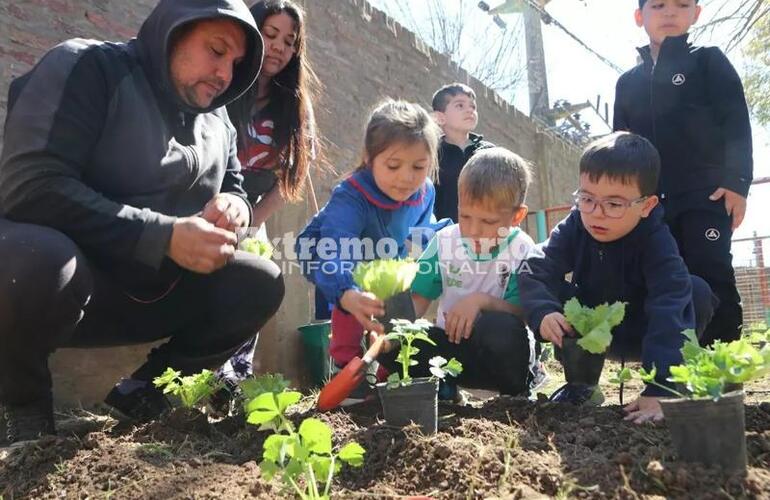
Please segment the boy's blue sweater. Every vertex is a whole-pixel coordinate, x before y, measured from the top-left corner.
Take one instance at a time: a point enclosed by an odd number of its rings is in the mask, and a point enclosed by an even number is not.
[[[355,255],[354,251],[342,256],[338,251],[326,252],[322,246],[319,253],[317,243],[323,238],[337,243],[336,248],[340,248],[339,242],[343,239],[371,239],[371,247],[377,248],[377,243],[383,238],[391,238],[397,246],[398,257],[404,258],[407,253],[406,243],[412,228],[419,227],[428,230],[422,237],[429,239],[433,232],[450,223],[447,219],[436,224],[432,218],[435,195],[433,183],[427,178],[420,190],[403,202],[396,202],[378,189],[370,169],[356,172],[334,189],[328,202],[299,235],[295,247],[298,259],[303,265],[303,273],[308,280],[315,284],[330,303],[338,304],[343,293],[350,289],[357,289],[350,271],[358,261],[373,259],[368,255]],[[374,258],[385,258],[389,255],[375,255]],[[348,249],[349,245],[341,245],[342,250]],[[303,253],[303,238],[307,250]],[[393,250],[382,248],[386,253]]]
[[[677,244],[663,220],[663,208],[657,207],[625,237],[609,243],[598,242],[584,229],[579,212],[574,209],[553,231],[547,241],[535,247],[520,272],[519,283],[522,305],[526,313],[529,326],[538,334],[543,317],[552,312],[563,312],[563,301],[569,293],[569,284],[565,282],[565,274],[572,272],[572,295],[576,294],[582,304],[593,307],[602,303],[620,301],[627,303],[625,320],[613,332],[613,350],[626,351],[628,346],[641,344],[642,363],[646,369],[657,368],[657,381],[668,386],[669,367],[682,361],[680,350],[685,338],[679,333],[695,325],[691,277],[678,251]],[[643,393],[647,396],[668,395],[665,390],[649,385]]]

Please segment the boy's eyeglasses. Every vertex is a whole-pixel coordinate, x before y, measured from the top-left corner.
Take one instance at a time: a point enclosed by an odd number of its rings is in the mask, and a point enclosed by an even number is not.
[[[598,199],[584,193],[582,193],[578,190],[573,193],[575,205],[580,212],[590,214],[594,212],[597,206],[601,206],[603,212],[606,217],[618,219],[623,217],[626,213],[629,207],[643,202],[649,198],[649,194],[632,200],[627,200],[620,198]]]

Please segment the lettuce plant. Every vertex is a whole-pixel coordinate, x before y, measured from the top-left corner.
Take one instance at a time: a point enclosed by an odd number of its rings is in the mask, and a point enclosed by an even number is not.
[[[217,378],[213,372],[204,369],[200,373],[188,376],[181,376],[181,372],[175,370],[169,367],[161,376],[155,378],[153,382],[156,387],[162,388],[164,394],[171,394],[178,397],[184,407],[191,408],[206,400],[219,390],[222,386],[222,382]]]
[[[365,451],[357,442],[350,442],[335,452],[332,443],[332,430],[326,423],[314,418],[306,418],[296,429],[286,415],[286,410],[301,399],[301,393],[282,390],[278,392],[263,392],[246,403],[247,422],[276,432],[266,439],[263,446],[263,460],[259,465],[265,479],[269,480],[278,475],[301,499],[328,500],[333,476],[340,471],[342,462],[358,468],[362,465]]]
[[[605,303],[593,308],[581,305],[577,298],[571,298],[564,306],[565,317],[568,322],[581,337],[576,343],[581,347],[592,354],[602,354],[608,349],[612,339],[612,329],[621,323],[625,314],[625,302],[616,302],[611,305]]]
[[[242,240],[239,245],[239,248],[247,252],[255,254],[266,259],[270,259],[272,257],[274,250],[273,246],[268,242],[253,237],[249,237]]]
[[[422,341],[435,346],[435,342],[428,336],[427,331],[433,325],[428,321],[421,318],[413,322],[402,319],[392,319],[393,329],[385,338],[389,341],[399,341],[401,345],[396,361],[402,366],[401,373],[395,372],[388,377],[387,382],[389,388],[393,388],[411,383],[412,379],[409,373],[409,367],[419,364],[413,357],[420,352],[418,348],[412,344],[417,340]],[[437,356],[429,361],[431,373],[436,377],[442,379],[447,375],[458,376],[462,371],[462,364],[454,358],[447,362],[444,358]]]
[[[716,340],[710,348],[701,347],[693,329],[681,333],[687,338],[682,348],[683,363],[670,367],[670,375],[667,380],[683,390],[681,391],[656,382],[657,369],[654,365],[649,372],[643,368],[636,372],[627,368],[619,371],[612,381],[617,383],[626,382],[636,376],[646,383],[660,387],[681,398],[696,399],[709,398],[717,400],[725,394],[726,387],[731,384],[742,384],[761,377],[770,372],[770,344],[760,350],[744,338],[727,343]]]
[[[353,272],[353,280],[361,290],[372,293],[379,299],[384,301],[397,294],[408,290],[418,270],[418,264],[411,260],[404,260],[384,259],[358,263]]]

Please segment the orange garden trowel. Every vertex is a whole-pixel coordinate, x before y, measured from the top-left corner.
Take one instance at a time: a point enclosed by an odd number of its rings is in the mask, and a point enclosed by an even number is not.
[[[317,406],[320,411],[327,411],[333,409],[346,399],[351,392],[359,385],[365,376],[369,366],[379,355],[385,343],[385,335],[379,335],[372,343],[362,359],[358,357],[354,358],[324,386],[320,393]]]

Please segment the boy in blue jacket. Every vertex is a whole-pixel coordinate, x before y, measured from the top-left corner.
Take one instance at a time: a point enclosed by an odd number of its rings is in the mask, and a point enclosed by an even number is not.
[[[563,303],[576,296],[583,305],[594,307],[602,303],[626,302],[626,316],[614,332],[608,355],[623,360],[641,359],[644,368],[657,367],[657,382],[666,385],[670,366],[681,362],[682,331],[691,327],[701,333],[713,314],[712,295],[708,285],[701,279],[690,275],[678,252],[676,243],[663,219],[663,211],[655,194],[660,168],[660,158],[654,146],[643,137],[621,132],[612,134],[589,145],[584,152],[580,164],[580,187],[575,193],[575,208],[553,231],[548,240],[533,250],[519,274],[521,300],[530,327],[544,340],[561,346],[563,335],[575,335],[563,314]],[[639,397],[624,409],[628,419],[637,423],[664,418],[658,398],[666,394],[659,388],[649,384]],[[594,390],[582,391],[568,385],[556,392],[554,400],[583,403]],[[570,282],[564,281],[567,273],[573,273]]]
[[[689,271],[705,280],[721,301],[700,343],[708,344],[717,339],[728,341],[739,338],[742,321],[742,312],[732,264],[731,235],[744,219],[747,197],[752,179],[752,137],[748,112],[740,77],[719,48],[694,46],[688,42],[688,30],[698,19],[701,9],[697,0],[639,0],[639,8],[635,14],[637,26],[644,27],[651,44],[639,49],[642,63],[622,75],[617,82],[613,129],[633,132],[649,139],[659,151],[662,164],[660,182],[656,191],[665,209],[665,217]]]

